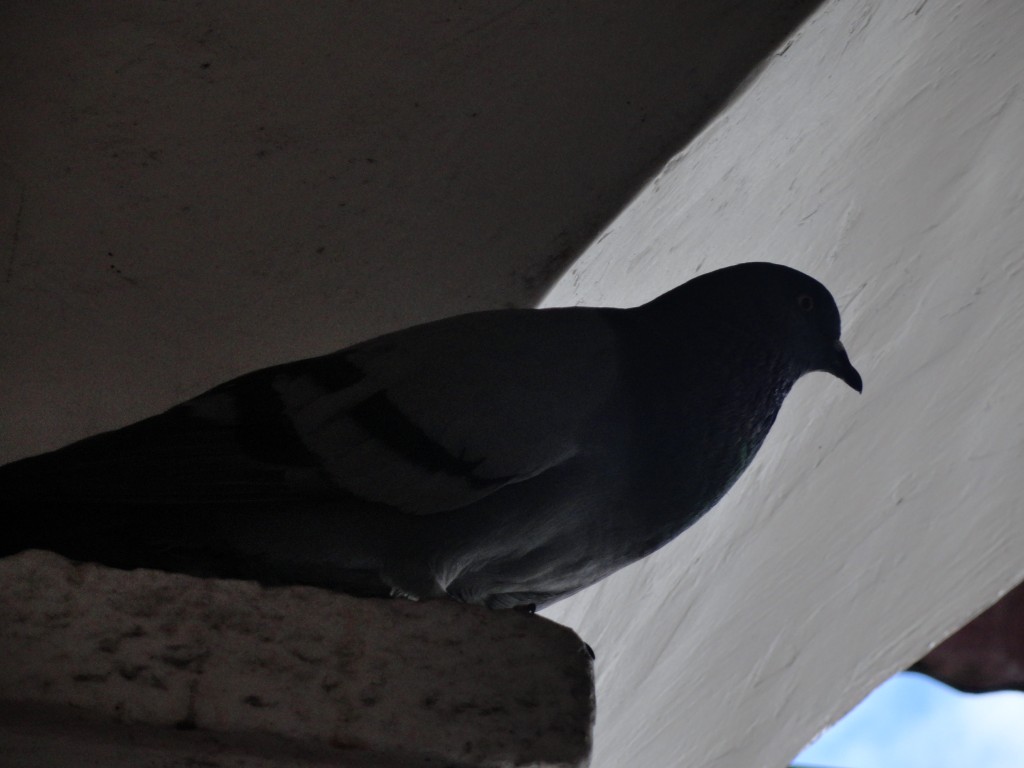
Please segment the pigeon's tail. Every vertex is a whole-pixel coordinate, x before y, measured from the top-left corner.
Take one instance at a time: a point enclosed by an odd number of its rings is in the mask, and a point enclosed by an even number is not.
[[[63,522],[59,513],[60,505],[56,503],[54,488],[48,486],[47,479],[50,475],[47,457],[41,456],[22,460],[0,467],[0,495],[5,509],[3,526],[0,530],[0,556],[6,556],[29,548],[53,548],[54,537],[58,537]]]
[[[3,526],[0,530],[0,556],[7,556],[28,549],[48,549],[74,559],[95,560],[120,565],[119,559],[124,558],[128,566],[130,543],[125,538],[133,513],[132,505],[125,503],[116,478],[103,476],[102,465],[79,467],[75,463],[76,445],[58,451],[24,459],[0,467],[0,495],[5,509]],[[150,526],[159,525],[158,516],[152,515]],[[126,550],[123,554],[115,555],[118,549]]]
[[[169,427],[166,418],[86,439],[62,449],[0,466],[0,497],[4,510],[0,532],[0,558],[33,548],[52,551],[74,560],[96,562],[123,569],[151,568],[200,576],[256,580],[269,585],[306,584],[364,596],[389,596],[391,588],[380,579],[380,562],[369,556],[387,525],[378,515],[363,514],[336,498],[330,500],[314,493],[305,497],[259,474],[250,466],[236,467],[236,462],[211,463],[198,451],[171,451],[155,436]]]

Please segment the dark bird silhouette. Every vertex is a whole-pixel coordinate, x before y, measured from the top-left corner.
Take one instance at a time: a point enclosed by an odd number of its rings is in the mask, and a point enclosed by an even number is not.
[[[717,503],[747,466],[764,440],[792,384],[809,371],[828,371],[859,392],[863,386],[840,341],[840,317],[832,296],[819,282],[790,267],[751,262],[705,274],[635,309],[570,308],[476,312],[412,327],[329,354],[245,374],[149,419],[0,467],[0,487],[7,511],[0,555],[37,547],[122,568],[149,567],[208,576],[256,579],[269,584],[308,584],[359,594],[453,599],[497,608],[541,606],[573,593],[666,544]]]

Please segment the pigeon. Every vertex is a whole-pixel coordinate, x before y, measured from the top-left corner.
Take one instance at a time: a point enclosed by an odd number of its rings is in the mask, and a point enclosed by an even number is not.
[[[310,585],[362,596],[449,599],[496,608],[537,609],[579,591],[673,540],[717,503],[754,459],[793,384],[807,372],[827,371],[860,393],[863,385],[840,340],[840,316],[834,299],[822,284],[797,270],[772,263],[744,263],[703,274],[637,308],[512,309],[473,312],[410,327],[323,356],[272,366],[240,376],[151,418],[0,467],[0,488],[8,510],[0,557],[34,547],[119,568],[152,568],[207,577],[253,579],[269,585]]]

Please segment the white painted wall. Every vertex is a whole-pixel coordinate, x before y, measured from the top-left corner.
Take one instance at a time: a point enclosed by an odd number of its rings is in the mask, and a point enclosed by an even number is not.
[[[740,261],[773,260],[803,269],[828,284],[841,304],[848,350],[866,380],[863,397],[821,374],[798,383],[756,463],[712,515],[664,550],[546,613],[578,629],[597,651],[598,709],[595,766],[781,766],[874,687],[1016,584],[1024,574],[1024,205],[1024,6],[1016,0],[961,3],[954,0],[845,1],[829,3],[768,66],[739,101],[663,171],[607,230],[547,298],[547,304],[636,304],[703,271]]]

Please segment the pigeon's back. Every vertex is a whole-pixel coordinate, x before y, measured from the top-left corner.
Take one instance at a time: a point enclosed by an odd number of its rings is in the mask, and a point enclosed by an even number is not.
[[[597,309],[477,312],[410,328],[326,356],[268,368],[234,379],[162,414],[54,451],[0,467],[0,486],[15,524],[0,541],[0,555],[36,547],[123,567],[154,567],[202,574],[254,578],[273,583],[296,581],[373,594],[392,590],[368,576],[409,544],[402,537],[457,539],[459,534],[439,535],[457,511],[487,515],[487,499],[510,485],[522,486],[585,449],[595,415],[613,399],[617,381],[618,339]]]

